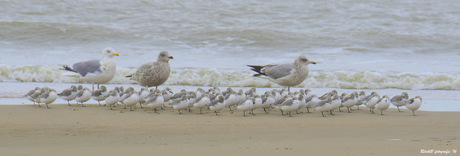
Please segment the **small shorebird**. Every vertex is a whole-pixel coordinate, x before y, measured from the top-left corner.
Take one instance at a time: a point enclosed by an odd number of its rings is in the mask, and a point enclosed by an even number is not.
[[[149,107],[156,113],[159,107],[160,109],[164,104],[165,103],[163,94],[159,91],[153,91],[155,92],[150,92],[145,103],[147,106],[148,107]]]
[[[417,96],[414,98],[409,99],[408,104],[407,102],[406,107],[410,110],[412,110],[414,117],[415,115],[415,111],[419,109],[421,105],[422,101],[422,98],[419,96]]]
[[[111,110],[112,110],[114,105],[119,102],[120,98],[120,97],[117,91],[115,90],[111,90],[111,92],[110,90],[106,99],[105,97],[105,101],[106,105],[108,105],[110,109]]]
[[[70,105],[70,101],[75,99],[77,95],[78,91],[76,86],[74,85],[73,85],[69,88],[65,89],[60,93],[58,94],[59,96],[60,97],[68,102],[69,107]]]
[[[93,91],[92,95],[92,99],[96,100],[96,102],[97,100],[100,107],[100,101],[106,100],[104,99],[107,97],[108,93],[107,87],[105,86],[101,86],[100,89],[98,89],[94,91]]]
[[[48,107],[49,109],[48,104],[49,104],[53,103],[58,97],[58,96],[55,90],[53,89],[49,89],[42,93],[41,94],[39,97],[40,98],[40,102],[45,104],[47,109]]]
[[[251,110],[253,107],[254,102],[254,98],[252,97],[248,97],[244,102],[237,106],[237,110],[242,110],[243,112],[243,116],[245,116],[245,112]]]
[[[371,113],[373,114],[374,112],[375,104],[380,100],[380,96],[375,92],[372,92],[371,95],[366,96],[365,100],[364,98],[364,104],[367,105],[365,106],[369,108]]]
[[[80,102],[82,106],[82,107],[86,107],[82,104],[85,102],[86,102],[91,99],[92,93],[90,89],[86,87],[84,88],[78,92],[76,98],[74,99],[78,102],[76,103]]]
[[[390,99],[392,100],[390,100],[393,105],[397,107],[398,111],[401,112],[399,108],[400,107],[406,105],[409,99],[408,93],[407,92],[403,92],[401,95],[397,95],[392,98]]]
[[[382,115],[383,115],[383,111],[388,109],[390,105],[390,100],[388,96],[386,95],[385,95],[376,103],[375,108],[375,109],[380,110],[381,114]]]
[[[223,96],[221,95],[218,96],[218,97],[211,101],[209,108],[212,112],[213,110],[215,114],[218,115],[219,112],[224,108],[225,108],[225,101]]]

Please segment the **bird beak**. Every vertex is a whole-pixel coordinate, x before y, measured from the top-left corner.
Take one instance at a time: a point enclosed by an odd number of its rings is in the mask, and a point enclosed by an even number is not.
[[[314,61],[309,62],[312,64],[318,64]]]
[[[167,57],[170,59],[174,59],[174,57],[172,56]]]
[[[119,53],[115,53],[112,55],[119,56]]]

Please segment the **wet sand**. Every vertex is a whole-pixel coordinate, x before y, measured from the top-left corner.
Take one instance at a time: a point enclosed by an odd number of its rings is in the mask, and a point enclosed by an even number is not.
[[[210,112],[198,115],[199,111],[187,112],[181,115],[169,109],[154,113],[150,111],[139,109],[132,111],[120,108],[113,110],[95,105],[87,105],[87,107],[52,104],[50,109],[29,105],[6,105],[0,106],[0,150],[3,155],[177,155],[353,155],[419,155],[422,150],[459,150],[460,144],[460,112],[439,112],[417,111],[415,116],[405,108],[402,113],[392,109],[385,112],[383,116],[379,114],[370,114],[366,109],[356,110],[351,113],[341,112],[335,112],[336,115],[324,117],[318,112],[295,114],[291,117],[283,116],[277,111],[271,111],[268,115],[261,110],[255,111],[256,116],[243,117],[243,112],[235,112],[223,111],[219,117]]]

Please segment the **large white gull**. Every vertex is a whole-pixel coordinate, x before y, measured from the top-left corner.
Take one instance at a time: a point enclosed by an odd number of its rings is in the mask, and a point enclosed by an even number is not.
[[[82,80],[86,82],[94,84],[98,84],[98,88],[99,88],[99,84],[104,84],[112,80],[115,75],[116,71],[116,63],[113,59],[112,60],[113,56],[118,56],[120,55],[113,50],[115,49],[109,48],[105,48],[102,53],[102,59],[100,60],[95,59],[82,62],[79,62],[72,65],[72,67],[67,66],[63,66],[65,70],[75,72],[80,74]]]
[[[256,77],[263,76],[269,80],[278,84],[279,85],[288,87],[288,92],[290,92],[290,87],[299,85],[301,83],[308,77],[309,71],[308,64],[316,64],[316,62],[308,60],[306,56],[298,56],[294,63],[277,64],[265,65],[247,65],[254,71],[258,73],[253,75]]]

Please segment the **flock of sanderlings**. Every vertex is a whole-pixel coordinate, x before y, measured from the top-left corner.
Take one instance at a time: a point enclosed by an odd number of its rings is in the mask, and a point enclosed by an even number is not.
[[[84,103],[92,99],[98,101],[100,107],[102,101],[111,110],[115,107],[121,107],[125,108],[129,107],[132,112],[138,105],[142,109],[149,109],[155,112],[171,108],[181,114],[185,111],[199,110],[200,114],[208,112],[202,110],[209,110],[213,112],[217,115],[224,109],[242,111],[245,117],[247,113],[255,115],[253,110],[262,109],[268,114],[268,111],[279,110],[284,115],[292,116],[291,112],[298,112],[303,109],[309,112],[313,110],[321,113],[323,117],[328,113],[334,116],[333,112],[337,110],[341,111],[341,107],[346,107],[349,114],[355,106],[358,110],[360,105],[365,105],[373,115],[374,110],[378,110],[382,116],[392,103],[400,111],[399,107],[404,106],[411,111],[415,117],[415,111],[420,108],[422,101],[422,97],[409,98],[408,93],[404,92],[391,98],[387,95],[381,96],[376,92],[372,92],[368,96],[364,91],[339,94],[335,89],[320,96],[313,94],[310,89],[301,89],[298,91],[290,92],[285,89],[274,89],[261,94],[256,94],[256,88],[252,88],[246,91],[240,89],[236,92],[233,88],[228,88],[223,91],[216,87],[206,90],[199,88],[195,91],[188,91],[183,88],[180,92],[174,93],[168,86],[164,90],[143,88],[138,92],[132,87],[125,89],[122,87],[116,87],[109,91],[106,86],[102,86],[98,89],[93,91],[86,87],[73,85],[69,88],[65,89],[59,94],[56,90],[47,87],[41,88],[37,87],[26,94],[25,97],[39,106],[45,104],[47,108],[59,97],[67,101],[69,106],[74,99],[78,104],[84,107]]]

